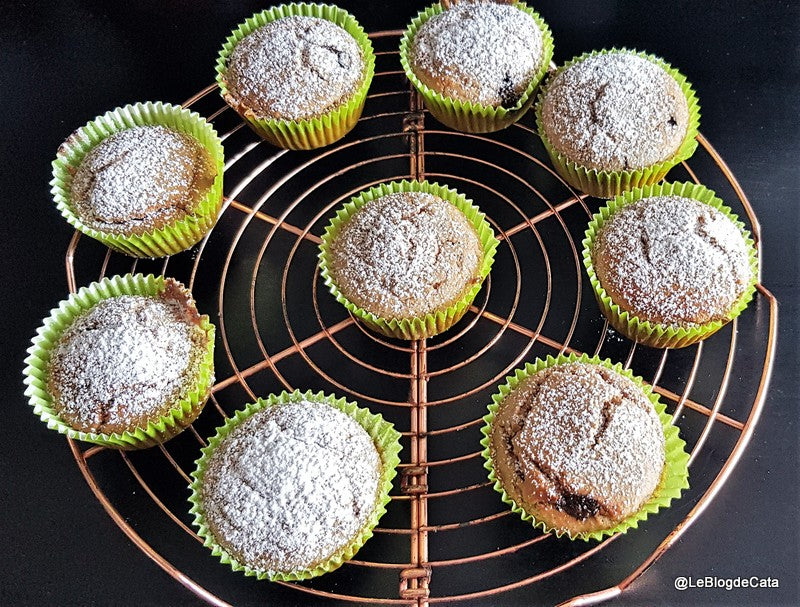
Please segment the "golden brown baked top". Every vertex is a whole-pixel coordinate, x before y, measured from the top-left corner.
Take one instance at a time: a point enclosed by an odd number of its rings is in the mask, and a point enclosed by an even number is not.
[[[106,434],[146,427],[149,421],[155,422],[169,411],[196,384],[202,357],[208,343],[208,336],[199,324],[200,317],[188,293],[175,281],[167,278],[167,288],[160,296],[121,295],[102,300],[74,321],[64,332],[54,348],[48,367],[48,390],[53,398],[53,407],[61,418],[76,430]]]
[[[258,117],[290,120],[309,119],[325,113],[347,102],[363,82],[365,67],[363,52],[357,42],[346,30],[327,20],[314,17],[293,16],[277,19],[259,28],[241,40],[232,51],[224,77],[228,88],[229,100],[239,112],[248,111]]]
[[[71,203],[83,223],[99,231],[128,234],[138,234],[160,228],[193,212],[213,183],[216,173],[209,152],[191,136],[163,126],[138,126],[118,132],[97,144],[83,159],[76,172],[70,187]]]
[[[605,222],[596,235],[591,254],[595,272],[600,283],[614,303],[641,319],[660,324],[686,327],[725,319],[746,289],[752,277],[747,245],[740,230],[727,216],[708,205],[690,198],[675,196],[658,196],[639,200],[618,210]]]
[[[331,244],[329,265],[333,281],[345,297],[357,306],[382,318],[408,318],[426,315],[455,303],[478,281],[482,255],[482,247],[475,228],[458,208],[437,196],[419,191],[387,195],[368,202],[350,217]]]
[[[513,107],[533,80],[543,60],[543,36],[532,16],[512,5],[490,2],[462,0],[440,14],[433,16],[420,26],[411,42],[409,56],[411,69],[425,85],[445,96],[490,106]]]
[[[546,368],[522,381],[502,402],[496,414],[491,437],[491,451],[496,473],[505,490],[525,510],[543,519],[551,526],[575,532],[610,527],[638,510],[655,491],[661,479],[665,461],[663,428],[652,404],[640,388],[629,379],[601,365],[575,362]]]
[[[206,522],[218,543],[240,562],[256,569],[274,572],[288,572],[311,568],[331,557],[358,537],[369,520],[377,502],[381,465],[380,455],[368,433],[348,415],[326,404],[303,401],[261,409],[241,423],[224,438],[210,456],[204,474],[201,495]]]
[[[689,116],[687,101],[677,81],[663,68],[646,59],[627,51],[590,56],[560,72],[546,87],[542,108],[542,122],[545,133],[555,150],[577,164],[591,169],[617,171],[642,168],[667,160],[677,152],[687,131]]]

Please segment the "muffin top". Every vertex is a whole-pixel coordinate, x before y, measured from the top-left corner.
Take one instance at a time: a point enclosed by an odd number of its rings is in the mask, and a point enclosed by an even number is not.
[[[250,111],[258,117],[292,120],[309,119],[325,113],[347,102],[363,81],[365,69],[363,52],[354,38],[346,30],[327,20],[314,17],[292,16],[278,19],[262,26],[239,41],[230,55],[225,76],[230,102],[240,111]]]
[[[421,192],[406,192],[387,195],[368,202],[350,217],[331,244],[329,266],[334,282],[344,296],[357,306],[382,318],[405,318],[422,316],[456,303],[472,285],[478,282],[482,256],[482,247],[475,228],[458,208],[438,196]]]
[[[138,234],[160,228],[193,212],[213,183],[217,174],[208,151],[191,136],[163,126],[138,126],[118,132],[97,144],[83,159],[76,172],[70,187],[71,205],[84,224],[99,231],[115,233]]]
[[[194,387],[208,338],[205,332],[199,325],[200,317],[188,294],[179,283],[168,278],[165,292],[158,296],[121,295],[102,300],[74,321],[64,332],[54,348],[48,367],[48,390],[53,398],[53,407],[61,418],[75,429],[86,432],[111,433],[146,427],[149,421],[155,421],[174,407],[187,391]]]
[[[489,106],[514,107],[535,76],[543,61],[543,35],[532,16],[512,5],[490,2],[462,0],[440,14],[433,16],[420,26],[411,42],[409,56],[411,69],[423,83],[444,96]]]
[[[689,117],[688,104],[679,84],[666,70],[649,60],[628,52],[612,52],[588,57],[558,73],[546,86],[541,110],[544,133],[556,150],[577,164],[592,169],[610,171],[639,169],[667,160],[677,152],[687,132]]]
[[[597,364],[575,362],[548,367],[526,378],[501,403],[492,428],[491,450],[496,472],[505,490],[525,510],[556,528],[577,532],[609,528],[640,509],[655,491],[661,479],[665,461],[663,428],[652,404],[640,388],[629,379],[612,370]]]
[[[351,417],[328,405],[305,400],[261,409],[235,427],[219,444],[209,457],[202,482],[201,498],[207,524],[217,542],[241,563],[258,570],[273,572],[291,572],[312,568],[335,555],[360,535],[377,504],[381,465],[381,458],[370,435]]]
[[[612,301],[638,318],[657,324],[687,327],[725,319],[746,289],[752,277],[746,241],[738,227],[727,216],[710,206],[694,199],[671,195],[644,198],[619,209],[605,222],[596,235],[591,253],[595,272],[600,283]]]

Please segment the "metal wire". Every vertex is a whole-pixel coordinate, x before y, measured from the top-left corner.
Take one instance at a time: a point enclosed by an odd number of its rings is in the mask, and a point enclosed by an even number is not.
[[[348,593],[343,585],[283,584],[299,592],[343,601],[412,605],[482,599],[558,576],[617,542],[619,535],[577,551],[531,529],[528,535],[489,551],[467,540],[456,557],[430,559],[431,534],[473,533],[491,526],[510,524],[509,511],[496,499],[494,511],[461,518],[457,507],[444,509],[458,520],[430,523],[428,505],[451,504],[461,496],[488,490],[485,478],[467,484],[434,488],[434,474],[464,466],[481,469],[477,442],[463,453],[431,459],[427,446],[448,444],[481,424],[486,405],[467,407],[467,420],[457,416],[438,427],[430,427],[430,413],[479,400],[540,348],[554,354],[581,350],[573,344],[581,316],[584,289],[579,254],[574,236],[591,215],[586,196],[574,191],[532,150],[490,137],[429,128],[420,97],[410,88],[394,89],[373,89],[362,123],[376,126],[378,133],[345,141],[309,155],[288,169],[278,168],[292,153],[275,149],[263,157],[267,145],[246,132],[225,105],[205,112],[210,119],[232,124],[221,136],[226,143],[226,175],[243,169],[244,175],[227,183],[223,217],[239,224],[228,242],[218,280],[217,314],[223,356],[232,373],[218,380],[203,414],[187,433],[195,438],[160,446],[162,468],[173,471],[178,482],[188,484],[188,466],[205,440],[194,426],[213,418],[219,426],[233,409],[218,400],[233,389],[254,400],[260,389],[250,383],[266,374],[279,385],[293,390],[293,371],[302,368],[322,383],[367,405],[407,416],[407,429],[400,428],[408,443],[391,507],[407,508],[408,526],[375,528],[376,537],[408,536],[408,553],[387,555],[382,560],[354,559],[345,568],[395,571],[398,584],[381,588],[381,594]],[[509,218],[491,221],[504,249],[493,270],[514,291],[499,310],[494,306],[498,287],[488,280],[470,315],[449,333],[435,339],[407,344],[377,336],[350,317],[330,319],[328,294],[320,291],[318,272],[306,273],[304,288],[312,298],[314,332],[302,337],[292,313],[292,285],[303,270],[295,268],[315,255],[321,225],[349,196],[378,182],[401,178],[431,179],[459,183],[499,200]],[[571,598],[569,588],[564,588],[565,605],[588,605],[616,596],[667,550],[705,509],[727,479],[747,445],[762,408],[774,356],[778,306],[772,294],[759,283],[756,305],[767,306],[768,324],[760,332],[760,343],[747,345],[762,354],[753,400],[736,404],[743,421],[723,412],[727,388],[740,350],[734,321],[723,356],[705,353],[703,344],[696,345],[691,360],[661,352],[651,376],[652,388],[668,401],[677,421],[705,419],[698,437],[690,442],[692,462],[716,438],[713,429],[718,423],[739,435],[709,486],[687,497],[693,507],[653,549],[648,548],[624,580],[602,579],[594,591]],[[70,439],[70,449],[91,490],[115,522],[141,550],[180,583],[211,605],[229,605],[164,557],[124,517],[89,465],[104,447],[81,448]],[[512,581],[481,579],[479,588],[462,592],[436,593],[437,583],[457,569],[480,563],[494,566],[547,542],[558,562]],[[203,542],[185,522],[185,512],[137,467],[134,454],[118,453],[133,478],[178,533]],[[253,258],[247,290],[247,308],[231,318],[229,298],[242,298],[238,249],[252,244],[250,234],[257,227],[268,228]],[[728,167],[704,137],[698,136],[700,146],[735,193],[749,221],[756,243],[761,243],[758,223],[746,196]],[[596,354],[615,345],[626,367],[636,367],[637,347],[611,334],[606,321],[581,349]],[[520,313],[529,295],[522,281],[533,251],[541,257],[535,262],[544,273],[542,306],[533,320]],[[262,268],[270,264],[279,266],[280,308],[263,318],[258,306]],[[711,387],[715,398],[710,407],[691,399],[703,361],[725,364],[719,384]],[[261,359],[242,365],[237,359],[236,330],[249,322]],[[213,231],[194,249],[187,284],[215,282],[202,267]],[[429,382],[477,369],[465,386],[429,399]],[[76,232],[66,252],[66,273],[71,292],[77,291],[76,256],[81,236]],[[398,30],[371,35],[389,50],[378,50],[379,60],[396,60]],[[554,202],[527,175],[536,170],[560,185],[563,196]],[[573,277],[571,305],[564,306],[559,290],[564,281],[553,268],[566,260]],[[273,323],[283,322],[289,344],[275,349],[265,336],[264,322]],[[305,176],[322,163],[344,159],[347,164],[309,182]],[[407,146],[407,152],[358,154],[364,146],[383,146],[400,141]],[[387,381],[406,386],[404,397],[382,397],[380,390]],[[544,209],[531,213],[510,191],[517,187]],[[427,164],[456,161],[467,168],[460,172],[425,169]],[[183,104],[211,103],[216,86],[209,86]],[[475,171],[495,171],[504,176],[500,186],[474,177]],[[357,384],[339,369],[345,362],[370,378]],[[408,163],[405,173],[392,169],[375,177],[376,166],[397,161]],[[120,256],[106,251],[98,273],[103,277]],[[385,368],[380,361],[408,359],[407,371]],[[523,121],[509,131],[533,139],[533,128]],[[349,184],[332,198],[323,193],[330,184],[344,180]],[[384,69],[376,72],[376,82],[402,75],[402,70]],[[461,346],[480,330],[483,342],[471,351]],[[544,334],[558,317],[563,338]],[[686,376],[679,393],[662,385],[665,377],[674,383]],[[314,349],[324,346],[334,363],[318,359]],[[298,226],[289,218],[302,216],[305,208],[315,211]],[[279,240],[286,236],[294,238],[288,251],[280,251]],[[488,157],[471,154],[474,145],[492,150]],[[547,239],[559,235],[560,250],[551,251]],[[436,147],[439,141],[457,141],[458,149]],[[405,97],[407,108],[383,107]],[[159,269],[164,275],[173,266],[167,257]],[[524,254],[514,242],[524,237],[528,239]],[[694,170],[683,164],[690,178],[699,182]],[[492,357],[501,359],[485,369],[481,366]],[[240,579],[231,573],[231,585]]]

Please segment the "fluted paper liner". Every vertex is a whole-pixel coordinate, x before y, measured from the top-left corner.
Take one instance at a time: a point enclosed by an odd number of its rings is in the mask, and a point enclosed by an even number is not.
[[[412,340],[431,337],[446,330],[460,320],[474,300],[491,268],[499,241],[495,238],[494,233],[485,216],[471,201],[451,188],[435,183],[403,180],[398,182],[385,183],[361,193],[354,197],[339,210],[325,229],[320,247],[319,264],[324,283],[337,300],[355,317],[379,333],[399,339]],[[387,195],[403,192],[425,192],[439,197],[457,207],[475,228],[482,247],[483,254],[477,281],[457,302],[422,316],[407,318],[382,318],[350,302],[339,289],[331,272],[329,256],[332,243],[353,214],[370,201]]]
[[[521,118],[528,110],[535,98],[535,92],[546,73],[552,59],[553,51],[553,38],[549,28],[539,14],[522,2],[515,2],[513,5],[531,16],[541,32],[543,49],[541,62],[532,80],[516,104],[511,108],[490,106],[449,97],[430,88],[415,75],[411,67],[409,57],[411,43],[419,28],[432,17],[448,10],[441,4],[436,4],[418,13],[406,30],[401,40],[400,49],[400,61],[407,77],[423,97],[426,108],[443,124],[460,131],[476,133],[492,132],[506,128]]]
[[[758,259],[756,247],[744,225],[713,191],[701,185],[688,182],[669,182],[635,189],[618,196],[609,202],[594,215],[586,231],[583,243],[583,262],[586,269],[596,298],[601,310],[613,328],[630,339],[647,346],[658,348],[679,348],[691,345],[710,336],[739,315],[745,309],[755,293],[758,271]],[[614,303],[601,284],[595,273],[591,253],[596,234],[615,212],[625,206],[643,198],[670,195],[691,198],[714,208],[729,218],[741,232],[748,250],[751,279],[741,296],[733,306],[725,319],[697,325],[683,327],[653,323],[635,316]]]
[[[685,441],[680,438],[678,429],[658,397],[642,379],[623,367],[620,363],[613,364],[609,359],[572,354],[538,359],[532,364],[527,362],[525,367],[516,369],[513,375],[506,378],[506,383],[499,387],[499,392],[492,396],[493,403],[488,408],[489,412],[483,419],[485,423],[481,430],[484,436],[481,441],[484,466],[489,472],[488,478],[505,503],[524,520],[546,533],[554,533],[558,538],[565,535],[572,540],[600,540],[604,537],[627,532],[630,528],[635,528],[651,514],[668,507],[673,499],[678,499],[683,491],[688,488],[688,466],[689,456],[685,450]],[[509,393],[528,377],[546,368],[573,362],[601,365],[626,377],[640,387],[651,402],[662,424],[665,440],[665,466],[661,481],[653,494],[639,510],[611,528],[590,532],[571,533],[560,528],[552,528],[519,505],[505,490],[495,473],[490,444],[493,425],[496,413]]]
[[[218,56],[216,64],[216,80],[223,98],[249,125],[257,134],[278,147],[299,150],[308,150],[328,145],[344,137],[356,124],[362,113],[368,90],[374,75],[375,58],[371,42],[362,27],[350,13],[333,5],[293,3],[270,8],[255,14],[239,25],[226,40]],[[228,60],[236,45],[245,37],[257,29],[275,20],[291,16],[315,17],[331,21],[346,30],[355,40],[363,52],[364,66],[363,80],[350,99],[326,113],[309,119],[288,120],[264,117],[236,101],[228,90],[226,77]]]
[[[207,335],[207,345],[199,364],[194,387],[183,395],[174,405],[168,414],[149,422],[146,427],[120,433],[107,434],[79,431],[60,418],[53,406],[53,399],[47,387],[49,361],[52,353],[62,335],[78,317],[87,312],[99,302],[112,297],[123,295],[157,296],[165,290],[165,278],[151,275],[128,274],[103,279],[80,289],[53,309],[50,315],[39,328],[25,359],[24,382],[27,386],[25,392],[34,411],[48,427],[73,439],[126,450],[146,448],[166,441],[183,431],[200,413],[210,393],[214,380],[214,344],[215,328],[206,315],[201,315],[199,325]]]
[[[585,53],[572,59],[557,70],[540,89],[535,109],[538,132],[555,169],[569,184],[587,194],[598,197],[608,198],[637,187],[641,187],[661,181],[674,166],[690,158],[696,150],[700,116],[700,108],[695,92],[684,75],[657,56],[623,48],[613,48]],[[543,125],[542,110],[543,100],[549,85],[557,76],[570,67],[592,56],[610,54],[612,53],[632,54],[648,60],[664,69],[679,85],[687,101],[689,115],[686,134],[676,152],[669,158],[661,162],[641,168],[617,171],[607,171],[584,167],[571,160],[556,150],[547,136]]]
[[[60,212],[75,229],[103,243],[114,250],[134,257],[153,258],[175,254],[190,248],[204,237],[215,226],[222,203],[224,152],[222,144],[213,126],[197,113],[167,103],[157,102],[144,102],[117,108],[97,118],[74,132],[60,147],[53,163],[52,195]],[[171,221],[163,227],[140,234],[124,234],[98,230],[85,224],[73,206],[70,192],[73,178],[84,157],[99,143],[116,133],[137,126],[164,126],[191,136],[207,150],[216,173],[213,183],[191,212],[180,219]]]
[[[400,433],[380,416],[345,399],[321,393],[295,391],[290,393],[285,391],[280,394],[272,394],[246,406],[227,421],[208,442],[196,464],[196,469],[192,472],[191,495],[189,499],[192,505],[190,513],[194,515],[193,523],[204,543],[221,562],[228,565],[235,571],[243,571],[245,575],[273,581],[294,581],[312,578],[334,570],[353,557],[361,547],[373,534],[373,530],[385,512],[390,499],[389,495],[400,459]],[[217,542],[206,522],[202,496],[202,487],[207,464],[212,454],[233,429],[255,413],[263,409],[301,401],[307,401],[326,404],[345,413],[359,424],[371,437],[381,458],[381,471],[375,505],[368,519],[356,537],[324,561],[311,568],[288,571],[272,571],[254,568],[240,562]]]

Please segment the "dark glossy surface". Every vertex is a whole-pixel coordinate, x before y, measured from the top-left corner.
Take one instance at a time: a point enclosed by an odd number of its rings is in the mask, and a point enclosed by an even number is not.
[[[196,599],[148,560],[118,530],[90,494],[62,438],[48,431],[31,413],[23,397],[20,373],[25,348],[40,320],[67,292],[62,258],[72,232],[52,205],[48,193],[49,163],[59,143],[75,127],[114,106],[148,98],[180,102],[213,80],[213,61],[228,30],[259,7],[252,2],[235,5],[139,3],[135,8],[84,2],[64,2],[48,8],[32,3],[7,6],[0,24],[0,99],[4,109],[0,130],[6,212],[3,259],[5,327],[3,381],[4,420],[0,455],[7,489],[0,496],[4,538],[1,604],[139,604],[170,605],[198,603]],[[781,302],[781,337],[774,375],[762,419],[739,467],[711,507],[672,550],[636,582],[616,604],[796,604],[800,598],[794,574],[798,566],[797,379],[798,299],[798,179],[795,165],[800,148],[796,114],[798,107],[798,9],[788,3],[741,4],[738,8],[672,1],[653,8],[630,2],[576,3],[567,9],[554,1],[535,4],[553,30],[558,63],[588,49],[614,45],[641,48],[661,55],[684,72],[697,89],[703,114],[701,129],[731,166],[761,219],[764,248],[764,283]],[[781,588],[768,590],[673,590],[673,580],[677,575],[779,577]],[[417,8],[386,3],[342,2],[369,30],[402,28]],[[126,483],[113,498],[130,504],[132,522],[148,515]],[[589,579],[606,570],[614,581],[614,563],[603,553],[582,567]],[[496,598],[496,603],[537,603],[537,594],[520,592]],[[117,459],[102,471],[108,487],[114,487],[114,475],[126,473]],[[299,604],[308,597],[279,591],[268,596]],[[162,550],[179,551],[165,522]],[[223,585],[231,572],[201,564]],[[697,468],[713,468],[714,451]]]

